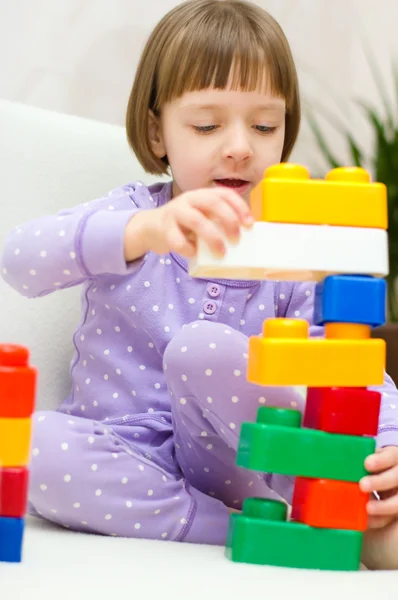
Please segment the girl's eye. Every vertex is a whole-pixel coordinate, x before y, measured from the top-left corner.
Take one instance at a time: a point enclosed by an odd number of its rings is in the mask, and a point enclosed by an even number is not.
[[[264,133],[272,133],[278,128],[274,127],[271,127],[263,125],[256,125],[255,127],[259,132]]]
[[[215,125],[208,125],[206,126],[194,126],[195,131],[199,132],[200,133],[207,133],[215,130],[218,127]]]

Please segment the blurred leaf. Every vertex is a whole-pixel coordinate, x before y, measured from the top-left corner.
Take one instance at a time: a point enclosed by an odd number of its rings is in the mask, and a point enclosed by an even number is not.
[[[308,119],[311,128],[319,146],[324,156],[331,168],[335,168],[340,166],[339,162],[335,158],[330,150],[325,137],[321,131],[314,117],[309,116]]]

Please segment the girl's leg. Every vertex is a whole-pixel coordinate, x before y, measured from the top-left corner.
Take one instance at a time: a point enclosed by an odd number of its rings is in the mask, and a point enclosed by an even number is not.
[[[292,388],[263,387],[249,383],[246,378],[248,338],[241,333],[222,324],[205,321],[198,321],[186,326],[176,335],[166,348],[164,359],[165,374],[171,396],[177,458],[185,476],[196,488],[221,500],[230,507],[239,508],[245,497],[258,495],[264,497],[283,498],[291,502],[294,478],[252,472],[236,466],[236,454],[241,426],[244,421],[255,422],[258,408],[263,405],[275,405],[304,410],[304,399]]]
[[[228,509],[218,500],[207,496],[191,487],[184,478],[175,460],[172,425],[159,419],[152,422],[144,414],[141,422],[134,415],[134,423],[109,425],[57,412],[39,412],[34,415],[30,485],[30,512],[74,530],[107,535],[216,544],[224,545],[228,521]]]

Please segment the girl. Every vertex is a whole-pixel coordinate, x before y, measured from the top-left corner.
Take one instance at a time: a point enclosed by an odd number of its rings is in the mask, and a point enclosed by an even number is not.
[[[73,285],[82,285],[82,317],[73,339],[76,351],[71,367],[72,389],[57,411],[36,413],[31,464],[30,512],[75,530],[102,534],[224,545],[230,510],[239,510],[246,496],[292,499],[292,478],[248,472],[234,465],[241,422],[255,420],[258,406],[266,403],[303,409],[303,398],[293,389],[262,388],[245,381],[248,336],[260,333],[265,318],[279,316],[312,319],[314,284],[264,281],[193,280],[187,273],[187,260],[195,254],[197,237],[203,237],[215,252],[223,253],[222,231],[232,240],[239,239],[240,228],[252,226],[247,200],[268,166],[288,159],[299,131],[300,105],[296,71],[288,44],[277,22],[253,3],[235,0],[192,0],[178,5],[161,20],[147,41],[138,67],[127,110],[127,134],[131,146],[146,171],[160,175],[171,171],[172,181],[147,187],[139,182],[128,183],[94,201],[28,222],[8,234],[1,267],[5,280],[27,298],[39,297]],[[395,517],[398,513],[397,487],[398,394],[389,376],[385,377],[378,444],[382,451],[368,458],[367,468],[378,473],[363,480],[363,489],[385,491],[390,498],[368,504],[371,518],[363,553],[369,567],[380,566],[373,555],[383,556],[382,566],[397,565]],[[322,335],[322,329],[312,326],[311,335]]]

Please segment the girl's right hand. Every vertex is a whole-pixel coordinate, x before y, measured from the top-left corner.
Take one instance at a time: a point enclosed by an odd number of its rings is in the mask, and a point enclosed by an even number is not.
[[[206,242],[213,253],[222,256],[226,250],[223,238],[227,238],[233,243],[238,243],[240,236],[240,226],[249,227],[255,222],[251,215],[249,207],[242,197],[231,189],[220,187],[195,190],[183,193],[159,208],[149,211],[147,224],[148,244],[148,250],[161,255],[173,251],[188,258],[194,257],[197,250],[197,242],[199,238]]]

